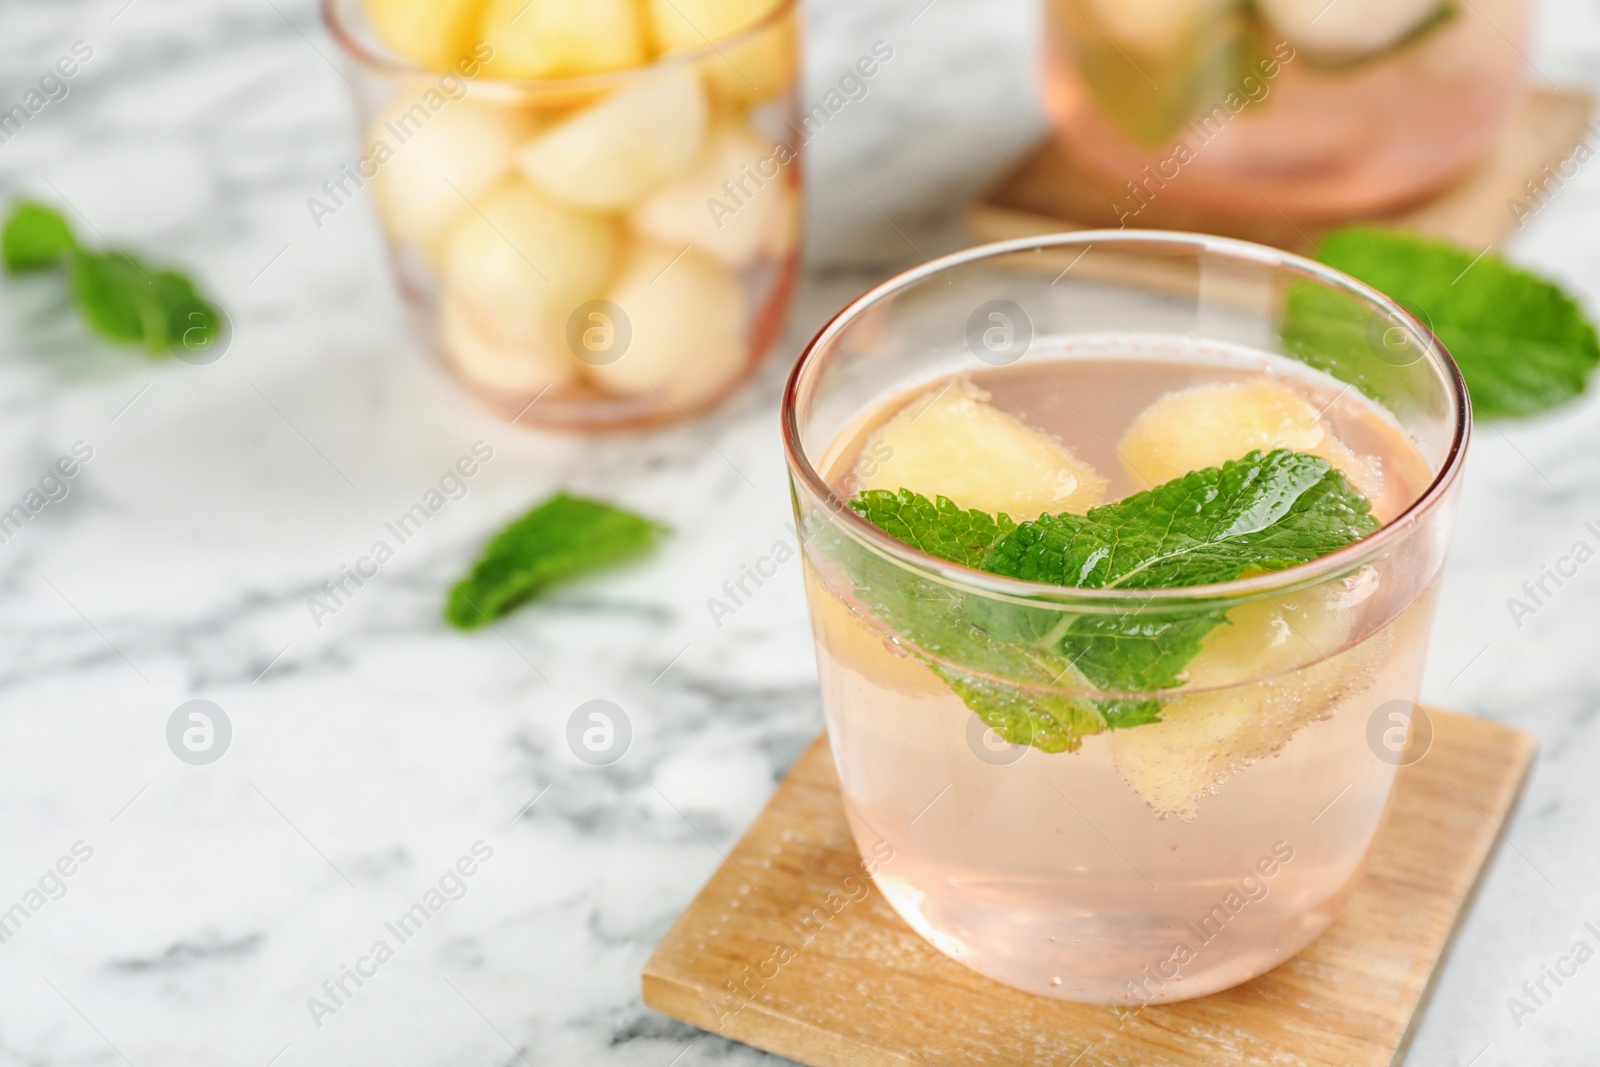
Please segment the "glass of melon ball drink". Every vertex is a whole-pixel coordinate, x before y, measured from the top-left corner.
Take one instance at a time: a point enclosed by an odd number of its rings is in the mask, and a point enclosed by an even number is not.
[[[1151,203],[1276,220],[1281,212],[1303,219],[1324,220],[1380,213],[1417,201],[1438,190],[1483,158],[1519,103],[1525,80],[1522,54],[1532,18],[1529,0],[1300,0],[1047,0],[1043,72],[1045,94],[1059,138],[1072,154],[1127,185],[1112,206],[1130,226]]]
[[[715,404],[753,370],[780,331],[797,273],[801,194],[799,143],[792,126],[799,66],[795,0],[338,0],[323,0],[326,23],[351,60],[365,130],[358,157],[330,181],[311,209],[331,213],[367,189],[387,237],[398,285],[424,336],[455,380],[518,423],[576,430],[619,428],[678,419]]]
[[[789,381],[782,411],[827,723],[849,823],[862,854],[878,856],[876,882],[894,909],[939,950],[997,981],[1045,996],[1128,1007],[1195,997],[1238,984],[1288,959],[1330,924],[1360,877],[1399,767],[1422,751],[1392,731],[1420,728],[1416,700],[1471,416],[1453,361],[1426,329],[1381,294],[1324,266],[1258,245],[1171,233],[1099,231],[991,245],[937,261],[887,282],[847,307],[807,348]]]

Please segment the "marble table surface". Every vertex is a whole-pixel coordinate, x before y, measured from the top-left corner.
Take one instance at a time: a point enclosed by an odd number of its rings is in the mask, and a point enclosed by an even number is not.
[[[507,429],[446,390],[406,332],[366,207],[313,228],[303,203],[353,153],[353,108],[310,0],[15,0],[0,7],[0,104],[10,106],[80,40],[93,50],[67,92],[0,149],[0,189],[69,203],[85,228],[197,267],[234,316],[233,347],[213,366],[150,361],[89,343],[48,285],[0,284],[0,504],[23,498],[62,454],[92,452],[60,498],[0,548],[0,911],[41,892],[46,901],[0,945],[0,1066],[323,1064],[752,1064],[772,1058],[661,1018],[640,1003],[639,967],[821,724],[798,568],[791,563],[731,617],[713,620],[705,601],[789,532],[775,409],[782,368],[833,308],[895,269],[961,244],[960,204],[1040,133],[1031,69],[1036,12],[1030,0],[812,0],[807,91],[819,93],[875,39],[891,41],[898,59],[810,148],[810,268],[786,339],[763,377],[699,427],[582,442]],[[1600,395],[1542,419],[1483,428],[1475,442],[1426,685],[1430,701],[1518,725],[1544,743],[1527,795],[1442,976],[1408,1062],[1419,1067],[1593,1063],[1600,1054],[1600,962],[1582,967],[1532,1014],[1514,1020],[1506,1002],[1600,926],[1598,623],[1600,568],[1583,570],[1520,627],[1505,602],[1600,520]],[[680,532],[651,563],[571,588],[481,636],[448,633],[437,618],[442,589],[494,524],[559,485],[601,494],[668,521]],[[1600,174],[1587,168],[1519,236],[1512,253],[1600,304]],[[305,602],[479,440],[495,451],[467,488],[332,617],[314,622]],[[1600,14],[1585,0],[1546,5],[1529,57],[1539,79],[1600,85]],[[307,1003],[363,955],[391,922],[441,883],[450,899],[330,1015],[313,1019]],[[610,768],[582,765],[564,742],[568,714],[589,699],[613,700],[631,718],[632,747]],[[225,759],[186,766],[167,747],[168,718],[189,699],[214,701],[232,726]]]

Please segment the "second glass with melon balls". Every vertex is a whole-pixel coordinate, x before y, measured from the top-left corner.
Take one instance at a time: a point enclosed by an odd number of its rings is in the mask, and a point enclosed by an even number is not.
[[[800,143],[794,132],[799,39],[794,0],[324,0],[324,18],[352,64],[365,131],[359,158],[331,179],[318,200],[330,214],[369,184],[402,294],[451,375],[482,400],[519,423],[571,430],[610,429],[676,420],[717,403],[753,370],[780,332],[796,279],[801,202]]]
[[[1483,158],[1520,103],[1526,80],[1522,47],[1530,32],[1532,0],[1158,0],[1046,0],[1043,91],[1060,140],[1071,154],[1124,184],[1113,205],[1126,226],[1140,225],[1143,208],[1153,202],[1227,216],[1323,221],[1389,212],[1435,193]]]
[[[1100,230],[991,245],[937,260],[883,284],[849,306],[810,344],[788,382],[782,413],[828,729],[850,827],[889,903],[936,948],[993,979],[1040,995],[1129,1008],[1205,995],[1259,975],[1298,952],[1332,922],[1360,877],[1398,770],[1391,732],[1412,720],[1470,422],[1464,386],[1446,351],[1399,305],[1330,268],[1266,247],[1194,235]]]

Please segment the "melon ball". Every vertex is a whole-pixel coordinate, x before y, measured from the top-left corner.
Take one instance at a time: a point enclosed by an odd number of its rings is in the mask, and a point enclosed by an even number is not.
[[[577,362],[560,347],[550,342],[527,345],[508,345],[481,328],[457,299],[446,295],[441,305],[440,326],[442,343],[448,362],[470,382],[496,392],[523,395],[536,395],[547,389],[572,381],[577,375]]]
[[[830,661],[839,667],[871,680],[871,686],[919,695],[949,696],[948,685],[935,676],[923,661],[890,641],[888,631],[880,629],[850,607],[820,575],[808,565],[803,567],[806,593],[814,634],[819,648]]]
[[[667,244],[691,243],[733,267],[745,266],[760,254],[766,236],[778,223],[777,216],[796,212],[796,199],[787,182],[773,145],[762,141],[743,122],[725,121],[714,127],[700,160],[685,174],[638,205],[629,215],[634,231]]]
[[[1273,755],[1300,729],[1316,719],[1319,714],[1295,701],[1277,700],[1271,686],[1247,686],[1180,697],[1163,704],[1160,722],[1113,731],[1109,737],[1114,764],[1123,778],[1157,814],[1191,820],[1198,814],[1199,801],[1252,762]]]
[[[1260,8],[1264,16],[1295,44],[1322,56],[1352,59],[1384,50],[1396,43],[1448,5],[1447,0],[1311,0],[1260,0]]]
[[[699,79],[690,71],[676,71],[645,79],[577,113],[539,134],[521,150],[516,160],[525,176],[547,193],[569,203],[602,210],[618,209],[637,201],[683,173],[699,155],[709,123],[709,108]]]
[[[1334,436],[1309,400],[1289,386],[1271,378],[1253,378],[1244,382],[1204,385],[1166,395],[1141,412],[1125,434],[1118,448],[1135,483],[1143,487],[1158,485],[1198,469],[1217,466],[1257,450],[1288,449],[1320,456],[1345,475],[1354,490],[1374,501],[1382,492],[1382,470],[1376,458],[1357,456]]]
[[[714,259],[691,248],[681,248],[638,240],[628,253],[617,282],[607,297],[626,314],[632,338],[622,356],[609,364],[586,368],[591,378],[606,391],[627,394],[647,394],[659,390],[673,405],[689,409],[713,398],[744,370],[748,361],[745,297],[735,277]]]
[[[604,289],[615,265],[619,240],[616,227],[609,219],[557,203],[519,179],[510,179],[477,203],[450,234],[444,250],[444,283],[446,291],[463,305],[484,328],[508,343],[519,345],[560,344],[564,337],[567,318],[576,307]]]
[[[574,76],[641,65],[647,58],[644,29],[635,0],[528,0],[490,0],[483,21],[483,37],[494,53],[484,66],[485,75],[495,78],[526,79]]]
[[[797,82],[799,47],[794,17],[789,15],[746,41],[720,48],[717,57],[706,61],[704,70],[710,85],[716,93],[736,106],[745,106],[777,98]]]
[[[910,490],[932,499],[942,495],[964,508],[1006,514],[1018,522],[1037,518],[1040,514],[1081,513],[1105,501],[1108,482],[1054,437],[991,405],[988,394],[965,379],[951,382],[930,395],[916,398],[872,434],[862,451],[873,462],[857,464],[856,489]]]
[[[1250,765],[1275,755],[1302,729],[1341,711],[1365,714],[1367,709],[1350,701],[1371,687],[1393,649],[1392,631],[1384,630],[1339,654],[1266,679],[1260,669],[1249,675],[1262,681],[1173,697],[1163,702],[1159,722],[1112,731],[1108,736],[1114,764],[1126,782],[1158,815],[1194,819],[1201,799]]]
[[[756,23],[778,8],[783,0],[646,0],[653,39],[658,50],[667,53],[705,47]]]
[[[371,187],[381,222],[394,240],[427,246],[438,240],[455,220],[470,211],[470,202],[490,191],[511,171],[516,150],[532,130],[529,120],[515,111],[446,98],[435,89],[426,92],[402,94],[375,119],[366,137],[366,154],[377,167]]]
[[[446,70],[470,51],[474,43],[485,0],[364,0],[368,20],[383,43],[402,57],[430,70]]]
[[[1185,673],[1186,685],[1196,688],[1214,688],[1282,674],[1341,652],[1355,628],[1355,615],[1335,603],[1328,586],[1317,586],[1282,596],[1241,604],[1228,611],[1227,621],[1209,633]]]

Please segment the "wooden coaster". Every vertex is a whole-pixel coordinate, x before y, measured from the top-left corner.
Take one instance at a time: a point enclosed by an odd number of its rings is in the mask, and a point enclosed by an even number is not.
[[[1473,249],[1499,245],[1516,229],[1516,219],[1507,203],[1526,200],[1525,180],[1543,181],[1542,167],[1556,165],[1571,154],[1586,133],[1595,100],[1586,93],[1540,90],[1531,93],[1486,160],[1473,172],[1430,201],[1390,216],[1367,221],[1424,232]],[[1054,138],[1047,138],[1007,175],[988,196],[968,209],[967,228],[983,242],[1088,228],[1118,228],[1118,218],[1111,204],[1126,197],[1120,183],[1089,169],[1063,151]],[[1158,198],[1139,214],[1139,227],[1204,232],[1246,239],[1299,252],[1307,251],[1307,235],[1314,241],[1318,231],[1308,226],[1298,228],[1282,218],[1233,219],[1176,207]]]
[[[1442,959],[1513,806],[1537,747],[1533,737],[1500,724],[1433,711],[1434,741],[1425,758],[1401,771],[1366,873],[1341,917],[1303,953],[1249,984],[1208,997],[1130,1012],[1058,1001],[1010,989],[974,973],[931,948],[891,909],[874,887],[861,895],[860,858],[847,827],[825,734],[801,758],[752,827],[656,950],[643,971],[644,1001],[667,1015],[813,1067],[876,1065],[1049,1065],[1089,1067],[1185,1067],[1231,1065],[1376,1067],[1397,1063]],[[747,1002],[730,992],[731,983],[776,970]],[[810,941],[796,935],[793,924],[816,914]]]

